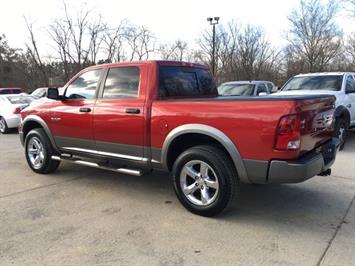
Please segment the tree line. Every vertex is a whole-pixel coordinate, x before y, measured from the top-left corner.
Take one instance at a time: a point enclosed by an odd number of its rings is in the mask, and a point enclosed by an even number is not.
[[[25,50],[11,47],[4,35],[0,35],[0,87],[21,87],[32,90],[38,87],[61,86],[80,70],[88,66],[96,64],[138,60],[157,59],[188,61],[212,65],[212,32],[208,30],[201,32],[196,44],[180,39],[170,43],[161,44],[155,34],[149,29],[142,25],[136,25],[127,20],[122,20],[118,25],[112,26],[105,22],[103,17],[83,7],[77,14],[70,14],[68,5],[64,1],[63,6],[63,13],[60,18],[54,20],[45,28],[51,51],[51,55],[44,55],[38,43],[39,39],[33,23],[24,16],[24,22],[27,27],[28,37]],[[245,80],[260,79],[271,80],[280,86],[290,77],[299,73],[326,71],[355,71],[355,31],[346,37],[335,21],[340,9],[346,9],[348,13],[355,21],[355,0],[330,1],[326,4],[320,0],[302,0],[297,8],[293,9],[288,16],[290,26],[284,36],[286,45],[282,47],[275,47],[267,38],[263,28],[251,25],[242,25],[235,21],[230,21],[224,24],[217,25],[215,49],[216,79],[218,83],[231,80]]]

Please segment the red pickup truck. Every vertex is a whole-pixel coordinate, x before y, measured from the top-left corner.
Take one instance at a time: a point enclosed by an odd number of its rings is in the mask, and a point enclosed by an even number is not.
[[[64,95],[59,95],[57,89],[48,89],[48,101],[26,108],[22,113],[22,124],[19,131],[21,140],[25,148],[25,155],[30,168],[37,173],[47,174],[56,170],[61,160],[133,175],[141,175],[159,168],[172,173],[174,186],[177,196],[183,205],[192,212],[206,216],[213,216],[224,210],[231,201],[241,182],[260,184],[300,182],[319,174],[330,174],[330,167],[334,162],[339,141],[332,138],[334,103],[334,96],[279,96],[247,97],[219,96],[208,68],[202,65],[181,62],[159,61],[137,62],[99,65],[85,69],[70,80],[64,88]]]

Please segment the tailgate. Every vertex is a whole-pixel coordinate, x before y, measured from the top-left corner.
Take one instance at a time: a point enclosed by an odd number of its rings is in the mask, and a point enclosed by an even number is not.
[[[301,141],[300,154],[306,153],[321,145],[330,139],[332,136],[334,128],[334,121],[333,117],[335,108],[335,96],[325,96],[311,99],[299,100],[297,106],[297,110],[301,116]]]

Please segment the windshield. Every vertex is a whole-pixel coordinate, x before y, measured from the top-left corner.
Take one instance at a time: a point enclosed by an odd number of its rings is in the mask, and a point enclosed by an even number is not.
[[[7,98],[11,103],[12,104],[30,104],[34,99],[33,97],[25,96],[7,96]]]
[[[326,76],[305,76],[295,77],[289,80],[286,84],[282,89],[282,91],[305,90],[322,90],[339,91],[341,88],[343,76],[341,75],[328,75]]]
[[[222,85],[218,87],[218,91],[219,95],[224,96],[253,96],[254,94],[254,92],[255,84],[222,84]]]
[[[46,88],[41,88],[37,89],[30,94],[33,96],[37,97],[41,98],[39,97],[44,97],[46,94]]]

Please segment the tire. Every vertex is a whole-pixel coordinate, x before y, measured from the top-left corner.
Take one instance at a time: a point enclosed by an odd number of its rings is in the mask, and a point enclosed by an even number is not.
[[[3,117],[0,117],[0,133],[3,134],[7,134],[9,131],[9,129],[5,120]]]
[[[184,207],[193,213],[203,216],[209,217],[214,216],[220,213],[224,210],[228,208],[239,188],[239,180],[235,169],[229,157],[221,150],[213,146],[203,145],[190,148],[183,152],[176,160],[173,166],[173,182],[176,195]],[[188,169],[189,174],[186,174]]]
[[[25,154],[27,162],[31,169],[35,172],[41,174],[48,174],[53,172],[60,166],[60,161],[58,161],[51,159],[52,155],[56,155],[56,154],[44,130],[40,128],[38,128],[30,131],[27,135],[25,141]]]
[[[334,137],[337,137],[340,141],[340,143],[339,150],[343,150],[346,140],[347,132],[347,128],[348,128],[346,120],[342,118],[337,118],[335,124]]]

